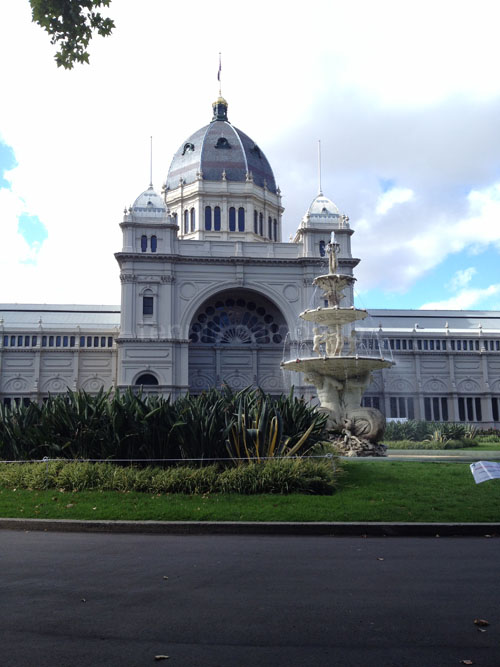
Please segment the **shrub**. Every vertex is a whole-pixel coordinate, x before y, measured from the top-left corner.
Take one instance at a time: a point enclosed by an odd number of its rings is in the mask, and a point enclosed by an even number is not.
[[[480,433],[476,438],[477,442],[480,443],[500,443],[500,435],[497,433],[493,434],[489,434],[483,435],[480,431]]]
[[[277,459],[261,463],[251,463],[221,470],[217,465],[201,467],[176,466],[168,468],[146,467],[122,467],[109,463],[74,462],[70,463],[59,462],[15,464],[0,464],[0,486],[7,488],[24,488],[36,490],[55,488],[67,491],[99,490],[106,491],[133,491],[164,494],[173,493],[195,494],[216,493],[240,493],[244,494],[267,493],[285,493],[331,494],[335,489],[340,471],[338,463],[334,467],[331,461],[306,459]]]
[[[384,441],[386,445],[389,449],[420,450],[449,450],[465,448],[474,446],[478,443],[474,440],[464,439],[453,439],[442,441],[433,439],[420,442],[410,441]]]
[[[389,441],[397,441],[401,440],[414,441],[435,440],[444,442],[450,439],[459,440],[466,438],[470,439],[474,439],[482,432],[474,425],[449,422],[429,422],[421,420],[409,420],[405,422],[388,422],[386,427],[384,438]]]
[[[162,397],[137,395],[129,389],[122,393],[100,392],[94,396],[80,391],[50,397],[41,407],[33,403],[8,408],[0,404],[0,456],[5,460],[25,460],[42,457],[76,459],[182,459],[227,458],[226,440],[231,440],[234,457],[235,437],[228,434],[238,432],[241,440],[243,426],[249,438],[251,455],[263,456],[270,453],[288,455],[298,450],[305,451],[324,436],[326,416],[291,394],[274,399],[257,389],[248,388],[236,393],[227,387],[220,391],[214,389],[197,396],[184,396],[172,402]],[[251,433],[258,431],[258,442]]]

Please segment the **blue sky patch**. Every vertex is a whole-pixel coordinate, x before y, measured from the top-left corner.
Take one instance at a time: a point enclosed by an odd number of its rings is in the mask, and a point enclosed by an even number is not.
[[[26,214],[28,213],[23,213],[19,216],[18,229],[19,232],[31,247],[42,244],[44,240],[46,240],[48,236],[47,230],[44,225],[37,216]]]
[[[449,255],[443,262],[421,277],[417,281],[409,290],[403,293],[386,291],[381,289],[372,289],[355,296],[355,304],[367,309],[373,308],[384,309],[417,309],[427,303],[449,300],[463,289],[486,289],[491,285],[500,283],[500,275],[498,268],[500,258],[498,250],[491,246],[476,255],[467,250]],[[500,309],[500,295],[496,294],[486,295],[466,309],[471,310]],[[468,284],[453,290],[450,284],[458,271],[463,271],[470,268],[475,269]]]
[[[384,193],[394,188],[396,181],[393,179],[385,179],[379,178],[379,183],[382,193]]]
[[[14,168],[17,164],[14,153],[13,149],[9,146],[1,141],[0,142],[0,188],[5,188],[10,189],[10,184],[4,177],[5,172],[10,170]]]

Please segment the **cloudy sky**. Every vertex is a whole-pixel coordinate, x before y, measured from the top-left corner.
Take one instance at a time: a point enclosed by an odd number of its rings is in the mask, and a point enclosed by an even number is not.
[[[112,37],[93,39],[90,64],[67,72],[56,67],[48,36],[31,22],[28,0],[2,0],[0,11],[0,56],[2,60],[3,103],[0,107],[0,302],[119,304],[120,286],[114,254],[121,246],[121,213],[149,183],[149,137],[153,134],[153,183],[159,192],[175,150],[193,132],[211,120],[211,103],[217,96],[218,51],[223,53],[223,94],[229,102],[229,120],[252,137],[265,150],[283,194],[285,239],[294,232],[317,189],[317,139],[322,142],[323,190],[350,219],[354,230],[353,253],[362,259],[357,271],[358,306],[384,308],[500,309],[500,39],[500,3],[493,1],[399,0],[395,2],[311,0],[294,11],[292,2],[165,2],[161,0],[113,0],[108,12],[117,24]]]

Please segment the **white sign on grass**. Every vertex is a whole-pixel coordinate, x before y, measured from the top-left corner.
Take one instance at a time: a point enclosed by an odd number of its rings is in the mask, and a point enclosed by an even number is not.
[[[497,478],[500,478],[500,463],[487,461],[478,461],[480,462],[470,464],[470,468],[472,473],[476,484],[489,480]]]

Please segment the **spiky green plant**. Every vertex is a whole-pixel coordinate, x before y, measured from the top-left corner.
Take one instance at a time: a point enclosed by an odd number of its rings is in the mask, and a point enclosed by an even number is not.
[[[304,454],[307,448],[311,447],[313,443],[308,441],[319,420],[323,421],[323,415],[318,415],[309,420],[306,430],[298,430],[302,427],[298,425],[293,436],[285,435],[283,429],[283,418],[276,404],[261,391],[241,395],[235,420],[229,416],[227,425],[228,435],[226,443],[228,455],[236,462],[244,459],[258,461],[274,457],[288,457]]]

